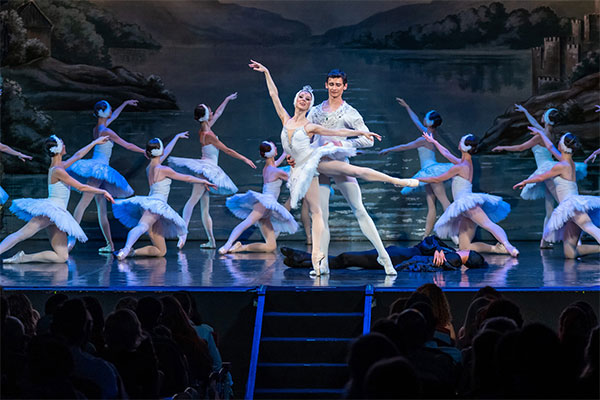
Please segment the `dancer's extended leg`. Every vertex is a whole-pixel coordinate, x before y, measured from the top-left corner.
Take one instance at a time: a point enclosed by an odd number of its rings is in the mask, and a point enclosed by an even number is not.
[[[545,206],[545,215],[543,227],[545,229],[547,223],[554,209],[554,199],[550,191],[546,185],[545,190],[544,202]],[[552,248],[552,245],[547,243],[542,237],[540,244],[540,248],[543,249]]]
[[[239,248],[231,252],[274,252],[277,248],[275,231],[269,218],[263,218],[259,223],[259,227],[262,235],[266,242],[260,243],[252,243],[245,245],[240,246]]]
[[[322,261],[327,256],[322,251],[320,247],[324,227],[323,218],[319,202],[319,187],[318,180],[315,176],[313,179],[305,197],[311,215],[313,244],[312,247],[312,261],[314,273],[318,275],[322,274],[320,268]]]
[[[53,250],[44,251],[31,254],[20,253],[16,256],[10,259],[12,262],[19,263],[32,263],[36,262],[41,263],[65,263],[68,258],[67,237],[66,233],[62,232],[53,224],[48,224],[47,230],[51,246]]]
[[[108,218],[107,211],[107,203],[106,198],[102,195],[98,194],[95,195],[95,199],[97,207],[98,218],[100,227],[107,244],[107,246],[98,250],[103,253],[111,253],[114,249],[114,244],[112,240],[110,225]]]
[[[497,249],[493,246],[486,243],[480,242],[473,242],[476,233],[477,225],[470,219],[466,217],[461,217],[459,224],[459,250],[473,250],[478,252],[489,253],[496,253]]]
[[[254,207],[252,212],[246,218],[233,229],[229,237],[227,242],[219,249],[219,253],[222,254],[229,252],[229,251],[242,233],[257,222],[264,217],[265,213],[265,208],[260,204],[256,204]]]
[[[565,258],[571,259],[590,254],[600,253],[600,245],[578,245],[580,234],[582,229],[575,221],[568,221],[565,226],[563,234],[563,249]],[[579,217],[579,222],[585,225],[587,223],[584,218]]]
[[[509,242],[506,234],[504,230],[498,225],[491,221],[485,212],[479,207],[476,207],[466,212],[466,216],[467,216],[474,222],[481,227],[486,230],[494,236],[498,242],[502,244],[505,247],[509,254],[515,257],[519,254],[518,250]]]
[[[312,244],[311,226],[311,222],[310,215],[307,204],[305,199],[304,198],[302,203],[301,210],[301,221],[303,225],[305,233],[306,239],[306,243],[310,245]],[[289,207],[288,210],[289,212]]]
[[[23,241],[28,239],[33,236],[38,232],[43,229],[49,226],[52,222],[46,217],[34,217],[29,221],[19,230],[7,236],[0,244],[0,254],[2,254],[9,250],[17,244]]]
[[[199,247],[206,248],[216,248],[216,241],[214,237],[213,230],[213,224],[212,219],[209,212],[210,210],[210,198],[209,194],[206,190],[200,198],[201,213],[201,217],[202,221],[206,234],[208,238],[208,242]]]
[[[435,196],[442,206],[444,211],[448,208],[451,203],[450,202],[447,196],[446,190],[444,184],[445,183],[432,183],[428,185],[427,186],[431,187]]]
[[[318,178],[319,182],[319,186],[318,190],[319,194],[319,202],[323,223],[323,230],[320,242],[320,251],[327,256],[330,242],[329,219],[329,204],[331,191],[330,184],[330,178],[322,174]],[[328,259],[326,256],[322,263],[323,272],[327,273],[329,268],[328,265]]]
[[[436,206],[435,195],[430,184],[425,186],[426,196],[427,210],[426,223],[424,237],[430,236],[433,230],[434,225],[436,221],[437,213]]]
[[[152,226],[159,218],[159,216],[148,211],[144,211],[144,212],[137,225],[129,231],[126,242],[125,247],[119,251],[117,257],[121,260],[127,257],[132,250],[133,246],[142,235],[147,232]]]
[[[206,190],[204,185],[196,184],[192,184],[192,192],[184,207],[182,217],[186,223],[186,226],[190,226],[189,225],[194,208]],[[185,244],[188,235],[180,236],[177,247],[181,249]]]
[[[165,239],[164,237],[156,233],[150,228],[148,232],[152,245],[146,246],[135,250],[135,256],[164,257],[167,251]]]
[[[396,178],[370,168],[360,167],[342,161],[333,160],[329,161],[322,161],[319,165],[319,172],[329,176],[337,176],[341,175],[363,179],[369,181],[376,181],[390,183],[399,186],[411,186],[415,187],[419,185],[418,181],[414,179],[406,179]]]

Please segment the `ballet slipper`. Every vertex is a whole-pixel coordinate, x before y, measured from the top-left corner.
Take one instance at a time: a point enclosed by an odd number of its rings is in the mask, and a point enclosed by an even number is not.
[[[201,245],[200,244],[200,248],[205,249],[214,249],[216,248],[216,244],[214,242],[210,241],[205,243]]]
[[[233,245],[229,250],[230,253],[234,253],[240,251],[241,247],[243,246],[241,242],[239,241],[238,241],[233,244]]]
[[[115,255],[119,261],[121,261],[131,255],[132,251],[131,249],[124,248],[120,250],[115,254]]]
[[[98,253],[103,254],[107,253],[111,253],[114,251],[113,247],[109,244],[105,245],[107,246],[98,249]]]
[[[23,262],[23,259],[25,255],[24,251],[19,251],[19,252],[12,256],[12,257],[5,259],[3,259],[3,263],[10,264],[18,264]]]
[[[520,252],[514,246],[510,245],[509,244],[509,248],[507,248],[508,253],[513,257],[515,258],[519,256]]]
[[[224,255],[228,253],[229,249],[224,246],[220,247],[222,248],[219,248],[218,252],[220,255]]]
[[[394,267],[389,257],[384,257],[380,256],[377,258],[377,262],[384,267],[384,270],[386,274],[392,276],[397,275],[397,272]]]
[[[314,275],[316,276],[320,276],[321,274],[321,266],[325,257],[325,255],[321,252],[313,252],[311,258],[313,269]]]
[[[181,250],[185,245],[186,243],[187,238],[187,234],[179,236],[179,239],[177,244],[177,248]]]

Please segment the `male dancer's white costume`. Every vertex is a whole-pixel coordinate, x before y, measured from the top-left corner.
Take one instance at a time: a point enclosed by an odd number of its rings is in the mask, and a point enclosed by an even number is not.
[[[322,235],[321,250],[324,254],[328,254],[328,250],[330,239],[330,234],[328,221],[329,217],[330,179],[333,179],[336,185],[351,208],[363,233],[373,245],[379,254],[378,260],[380,264],[384,266],[386,273],[396,275],[390,258],[384,246],[374,223],[363,205],[361,191],[357,181],[354,177],[349,177],[344,175],[326,176],[319,166],[319,190],[320,204],[323,216],[325,229]],[[369,130],[359,112],[344,101],[340,107],[332,112],[328,112],[323,109],[324,103],[312,108],[307,117],[309,121],[330,129],[340,129],[344,128],[365,131]],[[364,148],[373,146],[374,140],[363,136],[351,139],[340,137],[325,136],[325,137],[315,136],[313,143],[321,146],[331,142],[337,142],[344,147]],[[333,156],[329,158],[348,162],[348,159]],[[322,163],[328,160],[324,159]]]

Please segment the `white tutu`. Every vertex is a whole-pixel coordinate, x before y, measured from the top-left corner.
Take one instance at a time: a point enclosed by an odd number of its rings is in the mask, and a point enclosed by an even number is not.
[[[573,218],[577,212],[587,213],[595,226],[600,226],[600,197],[596,196],[580,195],[571,195],[561,201],[559,205],[553,210],[552,214],[547,223],[545,228],[543,237],[545,241],[552,242],[560,242],[563,238],[564,228],[567,222]]]
[[[298,225],[294,218],[272,195],[268,194],[260,193],[251,190],[243,194],[238,194],[228,198],[226,202],[227,208],[237,217],[244,220],[253,210],[254,205],[258,202],[262,204],[269,211],[265,217],[269,218],[275,231],[279,232],[292,234],[297,231]]]
[[[490,219],[492,221],[496,223],[504,219],[510,212],[510,205],[503,201],[501,197],[482,193],[465,194],[454,200],[438,220],[434,227],[436,233],[441,239],[450,238],[459,234],[459,227],[460,219],[465,212],[478,206],[480,206]]]
[[[25,221],[29,221],[33,218],[39,216],[44,216],[50,219],[56,225],[58,229],[70,236],[74,237],[81,242],[87,242],[87,237],[80,226],[68,211],[49,198],[43,199],[24,198],[13,200],[10,210],[13,213],[19,218]]]
[[[108,164],[93,158],[76,161],[71,167],[66,170],[69,174],[82,183],[86,183],[89,178],[93,178],[101,181],[100,188],[108,191],[113,197],[122,198],[131,196],[134,192],[124,177],[117,171]]]
[[[336,146],[332,144],[327,145],[314,148],[310,154],[298,164],[297,160],[297,166],[291,169],[287,185],[290,191],[291,208],[297,208],[299,203],[304,197],[309,188],[313,178],[318,175],[317,169],[320,162],[323,157],[333,156],[337,157],[352,157],[356,155],[356,150],[353,148],[347,148]]]
[[[0,189],[0,204],[5,204],[9,197],[9,196],[6,192],[1,186]]]
[[[525,185],[521,192],[520,197],[526,200],[533,200],[543,198],[545,197],[545,182],[538,182]],[[540,165],[528,178],[529,179],[545,173],[552,169],[552,167],[558,162],[552,161],[547,161]],[[583,180],[587,175],[587,164],[580,162],[575,162],[576,174],[576,180]]]
[[[450,163],[440,163],[436,162],[419,170],[416,174],[411,177],[415,179],[426,177],[435,177],[443,174],[447,172],[454,164]],[[427,184],[421,181],[418,187],[405,187],[401,190],[401,194],[405,195],[416,192],[424,190],[424,188]]]
[[[196,175],[206,179],[217,186],[216,190],[211,188],[211,194],[230,195],[238,192],[238,188],[225,172],[214,162],[211,160],[174,157],[168,157],[169,164],[172,168],[181,173]]]
[[[167,238],[175,238],[179,236],[187,234],[187,227],[185,222],[178,213],[173,210],[166,201],[149,196],[136,196],[128,199],[116,200],[112,207],[114,216],[124,225],[129,228],[133,228],[137,225],[143,214],[147,210],[160,216],[158,220],[151,228],[153,232]]]

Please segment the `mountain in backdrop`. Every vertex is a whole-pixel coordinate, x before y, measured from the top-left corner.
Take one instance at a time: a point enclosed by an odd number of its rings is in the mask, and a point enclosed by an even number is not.
[[[107,9],[121,19],[140,26],[163,45],[213,45],[226,43],[237,44],[273,45],[291,43],[311,36],[310,28],[303,23],[287,19],[275,13],[255,8],[223,3],[213,0],[200,1],[194,0],[148,1],[128,0],[93,0],[93,2]]]

